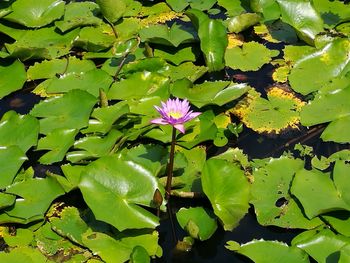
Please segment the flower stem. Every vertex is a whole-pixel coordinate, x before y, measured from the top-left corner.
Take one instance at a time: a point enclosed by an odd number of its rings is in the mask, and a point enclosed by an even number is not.
[[[172,134],[172,138],[170,151],[168,167],[167,172],[166,192],[166,200],[168,200],[171,194],[171,188],[173,172],[174,160],[174,155],[176,139],[176,130],[173,126]]]

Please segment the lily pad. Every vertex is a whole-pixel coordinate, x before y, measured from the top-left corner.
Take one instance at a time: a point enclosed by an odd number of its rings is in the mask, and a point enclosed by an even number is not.
[[[55,22],[56,27],[60,29],[63,33],[74,28],[82,26],[92,25],[96,26],[102,22],[101,18],[96,17],[97,12],[98,14],[99,9],[98,5],[93,2],[71,2],[65,6],[65,11],[63,20]]]
[[[45,134],[49,133],[55,129],[61,128],[66,129],[79,129],[87,126],[89,117],[93,107],[97,100],[94,96],[90,94],[85,91],[79,90],[72,90],[62,96],[58,96],[47,99],[35,105],[31,111],[31,115],[41,118],[40,120],[40,133]],[[79,103],[75,102],[79,101]]]
[[[5,146],[15,145],[19,147],[24,153],[32,146],[36,145],[38,139],[39,127],[39,123],[37,119],[32,116],[28,115],[21,115],[17,114],[13,111],[7,111],[3,116],[0,121],[0,147]]]
[[[344,2],[338,1],[319,0],[314,2],[313,3],[314,7],[318,12],[326,25],[331,28],[340,23],[349,20],[350,16],[350,10],[347,5],[346,6]]]
[[[312,101],[302,109],[301,114],[301,123],[305,126],[309,126],[327,122],[331,122],[324,131],[321,136],[324,141],[333,141],[341,143],[345,143],[350,142],[350,136],[346,131],[349,124],[349,118],[348,114],[350,111],[349,103],[348,102],[350,98],[350,86],[343,89],[339,89],[339,86],[332,91],[321,93],[318,94],[313,101]]]
[[[213,206],[214,212],[223,224],[224,230],[231,230],[236,227],[242,218],[247,212],[249,207],[248,203],[250,194],[250,187],[248,181],[243,172],[243,171],[236,166],[224,160],[217,159],[213,159],[207,161],[204,167],[202,177],[202,184],[203,190]]]
[[[320,50],[316,50],[312,53],[302,58],[296,62],[290,74],[289,79],[291,86],[295,91],[305,95],[311,92],[318,90],[327,85],[335,78],[344,76],[350,70],[348,57],[350,53],[350,41],[347,39],[335,39]],[[312,74],[313,78],[308,77]],[[319,70],[315,70],[316,67]]]
[[[169,29],[167,25],[152,25],[148,27],[141,29],[139,33],[142,42],[149,42],[169,46],[173,46],[177,47],[181,44],[193,42],[194,38],[193,34],[192,34],[185,30],[178,24],[174,23]]]
[[[56,20],[62,17],[64,13],[65,2],[61,0],[17,0],[11,5],[13,12],[4,17],[4,19],[21,24],[28,27],[41,27],[47,25]]]
[[[260,21],[261,18],[260,15],[259,15],[255,13],[244,13],[237,16],[231,18],[227,20],[228,25],[227,25],[229,32],[239,33],[239,32],[243,31],[256,24]]]
[[[109,88],[113,81],[112,77],[107,73],[103,70],[99,69],[95,69],[84,72],[77,72],[67,73],[58,78],[54,77],[48,86],[46,90],[47,94],[53,93],[57,94],[58,93],[65,93],[72,90],[77,89],[84,90],[98,98],[101,89],[105,92],[108,92]]]
[[[104,17],[111,23],[113,23],[120,19],[127,9],[126,0],[97,0],[96,2],[99,6]]]
[[[13,92],[22,88],[26,80],[26,74],[24,66],[20,61],[16,60],[14,62],[8,65],[4,65],[2,62],[0,65],[0,98],[2,98],[7,95]]]
[[[269,159],[264,166],[254,170],[253,176],[254,178],[251,190],[251,202],[254,206],[259,224],[266,226],[267,225],[273,225],[289,229],[291,228],[310,229],[322,224],[322,221],[317,218],[310,220],[305,217],[302,208],[290,194],[290,186],[295,173],[303,169],[304,162],[301,160],[282,157],[278,159]]]
[[[40,139],[38,143],[37,150],[50,150],[46,153],[40,157],[39,162],[43,164],[51,164],[57,162],[62,161],[65,155],[68,150],[74,143],[75,137],[78,132],[76,129],[56,129],[48,133],[46,137]]]
[[[46,79],[55,77],[57,75],[64,75],[69,73],[76,74],[80,74],[96,68],[94,63],[90,60],[81,60],[75,57],[69,57],[69,59],[59,59],[45,60],[41,62],[37,62],[33,65],[28,68],[27,72],[27,76],[28,80]]]
[[[198,239],[202,241],[209,239],[213,235],[217,228],[216,218],[207,210],[202,207],[191,207],[189,208],[182,208],[176,213],[176,217],[181,227],[187,231],[192,237]]]
[[[285,0],[276,0],[280,6],[282,21],[289,24],[294,27],[297,31],[299,37],[307,43],[312,45],[315,38],[317,34],[323,31],[323,21],[320,16],[309,1],[297,0],[283,1]]]
[[[19,247],[13,249],[9,252],[0,252],[0,259],[2,262],[13,263],[23,262],[30,263],[45,263],[47,262],[47,258],[42,254],[41,254],[39,250],[29,247]]]
[[[21,166],[26,159],[27,159],[25,155],[21,149],[17,146],[10,146],[6,147],[0,146],[0,160],[2,164],[2,170],[0,180],[0,188],[4,188],[11,184]]]
[[[261,68],[265,64],[270,62],[272,57],[276,56],[280,53],[276,50],[271,50],[267,48],[263,45],[253,41],[244,43],[241,47],[234,47],[230,48],[230,47],[226,49],[225,57],[226,65],[234,69],[239,69],[243,71],[255,71]]]
[[[193,85],[192,82],[187,79],[182,79],[175,82],[172,87],[171,92],[174,96],[181,98],[185,98],[189,100],[195,106],[200,108],[206,105],[212,104],[221,106],[236,99],[237,99],[247,92],[251,88],[245,83],[240,84],[227,81],[205,82],[201,84],[197,84]]]
[[[237,247],[234,243],[229,243],[227,248],[247,257],[254,261],[256,263],[262,263],[279,262],[282,258],[284,263],[309,263],[308,255],[300,249],[296,247],[290,247],[285,243],[276,241],[254,240],[252,241]]]
[[[59,196],[64,194],[62,187],[58,184],[56,180],[50,177],[48,177],[44,179],[41,178],[29,179],[25,181],[13,184],[6,189],[6,193],[17,195],[18,197],[14,206],[10,208],[6,208],[4,211],[5,213],[0,214],[0,223],[9,223],[13,222],[25,224],[38,220],[44,219],[44,214],[49,207],[52,201]],[[37,191],[33,191],[34,188]]]
[[[81,179],[79,187],[82,192],[84,199],[95,215],[96,219],[104,221],[112,225],[121,231],[130,228],[154,228],[159,224],[158,219],[155,215],[138,205],[150,206],[153,199],[153,195],[156,190],[161,188],[157,181],[156,177],[142,166],[131,161],[125,161],[118,159],[114,156],[109,157],[103,157],[93,162],[85,169],[81,175]],[[117,214],[110,213],[111,210],[116,211]]]
[[[280,134],[289,129],[297,129],[300,121],[299,113],[305,102],[302,101],[289,91],[277,86],[275,87],[271,87],[267,92],[268,101],[263,98],[255,91],[251,90],[245,98],[237,103],[235,107],[230,111],[239,117],[244,124],[248,127],[259,133],[276,134]]]
[[[320,214],[343,209],[346,210],[350,210],[350,205],[345,202],[339,194],[339,192],[330,177],[329,173],[323,173],[317,170],[302,170],[297,172],[294,178],[291,188],[291,193],[297,197],[304,209],[306,216],[311,219]]]
[[[269,21],[278,19],[279,18],[281,14],[279,6],[276,0],[252,0],[251,2],[250,0],[250,5],[253,11],[262,14],[265,21]]]

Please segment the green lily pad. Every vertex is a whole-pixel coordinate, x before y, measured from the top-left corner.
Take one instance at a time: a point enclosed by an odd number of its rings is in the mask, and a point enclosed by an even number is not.
[[[62,17],[64,13],[65,2],[61,0],[17,0],[11,5],[13,12],[12,12],[3,18],[12,22],[18,23],[28,27],[41,27],[47,25],[56,20]]]
[[[327,122],[331,122],[323,132],[321,138],[325,141],[333,141],[341,143],[345,143],[350,142],[350,137],[348,132],[346,132],[347,128],[349,125],[349,116],[347,116],[350,111],[349,103],[348,102],[350,98],[350,86],[346,88],[340,89],[338,85],[333,91],[326,92],[320,93],[316,96],[314,100],[309,103],[302,109],[301,114],[301,123],[305,126],[309,126],[313,125]]]
[[[231,32],[238,33],[245,30],[259,22],[261,18],[260,15],[259,15],[255,13],[244,13],[234,17],[228,19],[227,23],[228,23],[227,27],[230,33]]]
[[[289,193],[291,183],[296,172],[303,169],[305,163],[301,160],[282,157],[278,159],[271,159],[267,160],[266,165],[254,170],[253,176],[254,178],[251,190],[251,202],[254,206],[259,224],[266,226],[267,225],[273,225],[289,229],[291,228],[310,229],[322,224],[322,221],[317,218],[310,220],[305,217],[302,209],[294,198]]]
[[[4,240],[8,246],[12,247],[21,246],[21,247],[25,246],[29,246],[33,240],[33,233],[31,230],[23,228],[16,228],[16,234],[15,236],[11,235],[10,234],[5,232],[5,235],[3,235]]]
[[[202,76],[208,71],[208,68],[204,66],[197,66],[190,62],[186,62],[176,66],[169,65],[169,69],[168,72],[163,73],[170,77],[172,81],[175,81],[183,78],[187,78],[188,79],[192,82],[194,82]]]
[[[334,183],[331,179],[329,173],[323,173],[317,170],[302,170],[297,172],[294,178],[291,188],[291,193],[297,197],[304,209],[306,216],[311,219],[320,214],[329,212],[341,209],[350,210],[350,205],[344,202],[342,198],[339,194],[339,190],[335,187]]]
[[[105,50],[113,46],[116,39],[111,28],[108,24],[103,23],[96,27],[90,26],[82,28],[79,33],[79,37],[74,40],[74,46],[82,48],[88,51],[97,52]]]
[[[297,129],[300,121],[299,112],[305,103],[298,98],[292,93],[282,87],[275,86],[270,88],[267,92],[268,101],[260,96],[260,94],[253,90],[250,90],[245,98],[237,103],[235,107],[230,111],[239,117],[244,124],[248,127],[259,133],[275,134],[279,134],[289,129]]]
[[[321,215],[321,218],[337,232],[345,236],[350,237],[350,213],[349,211],[339,210],[341,211],[336,211]]]
[[[62,76],[58,78],[54,77],[48,86],[46,90],[47,93],[64,93],[78,88],[78,89],[86,91],[98,98],[100,90],[104,90],[102,91],[107,92],[114,79],[107,73],[103,70],[99,69],[95,69],[84,72],[77,72],[67,73]]]
[[[324,229],[316,232],[311,232],[307,236],[305,232],[293,239],[292,244],[297,247],[303,250],[318,262],[320,263],[333,262],[338,262],[339,256],[339,251],[345,246],[349,245],[350,239],[341,235],[337,235],[328,229]]]
[[[55,22],[56,27],[60,29],[63,33],[74,28],[82,26],[89,26],[93,25],[96,26],[103,22],[100,18],[96,17],[97,12],[98,13],[99,9],[98,5],[93,2],[71,2],[65,6],[65,11],[63,20]]]
[[[120,102],[110,106],[99,108],[95,108],[92,113],[91,115],[91,119],[89,121],[88,127],[82,130],[81,132],[84,133],[99,133],[104,134],[108,133],[111,129],[113,124],[121,117],[126,114],[129,113],[129,105],[124,102]]]
[[[169,78],[165,77],[165,76],[158,73],[145,71],[143,72],[137,72],[130,76],[129,78],[113,83],[107,95],[108,99],[120,100],[135,99],[140,99],[146,96],[159,96],[163,98],[168,98]]]
[[[29,179],[25,181],[13,184],[6,189],[6,193],[17,195],[18,197],[14,206],[10,208],[6,208],[4,211],[5,213],[0,214],[0,223],[19,223],[26,224],[34,221],[44,219],[44,214],[49,207],[52,201],[59,196],[64,194],[62,187],[58,184],[56,180],[50,177],[48,177],[44,179],[41,178]],[[33,191],[34,188],[37,191]]]
[[[15,146],[10,146],[6,147],[2,146],[0,148],[0,159],[2,166],[0,180],[0,188],[4,188],[11,184],[13,181],[18,171],[22,165],[25,160],[27,160],[27,158],[24,153],[19,147],[14,145]]]
[[[56,129],[47,134],[47,136],[40,139],[38,143],[37,150],[50,150],[46,153],[40,157],[39,162],[43,164],[51,164],[57,162],[62,161],[65,155],[68,150],[74,143],[75,137],[78,132],[76,129],[65,129]]]
[[[310,54],[302,58],[296,62],[290,74],[289,79],[291,86],[295,91],[305,95],[311,92],[318,90],[327,85],[335,78],[344,76],[349,70],[349,63],[348,58],[350,51],[350,41],[347,39],[335,39],[320,50],[317,50]],[[312,74],[313,78],[308,77]],[[319,70],[315,70],[316,67]]]
[[[47,99],[34,106],[30,113],[32,115],[40,118],[40,133],[47,134],[56,129],[62,128],[63,129],[79,129],[87,126],[89,117],[93,107],[97,100],[94,96],[90,94],[85,91],[79,90],[72,90],[62,96],[59,96]],[[75,102],[79,101],[79,103]]]
[[[74,149],[77,149],[77,151],[71,151],[67,153],[66,157],[70,162],[75,163],[85,159],[93,159],[104,156],[109,155],[117,140],[121,138],[123,134],[119,131],[112,129],[107,135],[103,137],[97,136],[90,136],[84,137],[80,139],[74,143]]]
[[[212,104],[221,106],[236,99],[237,99],[247,92],[251,88],[245,83],[240,84],[227,81],[205,82],[201,84],[197,84],[193,85],[192,82],[187,79],[180,79],[182,80],[175,81],[172,87],[171,92],[174,96],[185,99],[185,98],[189,100],[195,106],[200,108],[206,105]]]
[[[26,80],[26,74],[24,66],[20,61],[16,60],[14,62],[8,65],[4,65],[2,62],[0,65],[0,98],[2,98],[7,95],[13,92],[22,88]]]
[[[226,65],[234,69],[239,69],[243,71],[255,71],[261,68],[265,64],[270,62],[272,57],[277,56],[279,52],[276,50],[271,50],[267,48],[263,45],[253,41],[245,43],[240,47],[234,47],[226,49],[225,57]]]
[[[90,60],[81,60],[74,57],[70,57],[67,59],[58,59],[46,60],[39,62],[35,62],[34,65],[30,66],[27,71],[27,76],[28,80],[46,79],[50,78],[54,78],[57,74],[60,75],[69,74],[67,73],[77,74],[91,70],[96,68],[94,63]]]
[[[279,3],[282,19],[282,21],[291,25],[297,30],[299,37],[307,43],[312,44],[317,34],[323,31],[323,21],[320,16],[309,1],[297,0],[286,1],[280,0],[275,0]]]
[[[262,14],[265,22],[266,21],[275,20],[279,18],[281,14],[279,6],[276,0],[252,0],[251,2],[250,0],[250,5],[253,11]]]
[[[97,0],[96,2],[99,6],[103,15],[109,22],[113,23],[120,19],[127,9],[127,1],[125,0]]]
[[[16,263],[20,262],[33,263],[45,263],[47,262],[47,258],[42,254],[41,254],[39,250],[29,247],[19,247],[13,249],[9,252],[0,252],[0,261],[8,263]]]
[[[2,117],[0,121],[0,146],[4,146],[17,145],[24,153],[37,143],[39,130],[39,123],[37,119],[29,115],[20,115],[13,111],[7,111]]]
[[[176,65],[178,65],[184,62],[188,61],[192,61],[192,62],[196,61],[196,55],[193,51],[193,47],[186,47],[184,48],[179,50],[175,49],[172,50],[168,48],[166,49],[155,49],[154,52],[154,56],[156,57],[160,57],[167,61],[168,61]]]
[[[349,20],[350,16],[350,11],[348,7],[344,2],[338,1],[318,0],[320,1],[317,1],[313,2],[314,7],[318,12],[326,25],[331,28],[340,23]]]
[[[230,243],[225,247],[247,257],[254,261],[256,263],[262,263],[279,262],[282,258],[284,263],[309,263],[308,255],[300,249],[296,247],[290,247],[285,243],[276,241],[254,240],[240,246]]]
[[[214,215],[207,210],[202,207],[191,207],[189,208],[182,208],[176,213],[176,217],[180,226],[184,229],[189,233],[191,237],[198,239],[202,241],[209,239],[215,232],[217,228],[217,224]]]
[[[156,190],[161,188],[156,179],[151,173],[140,165],[133,162],[120,160],[113,156],[108,157],[103,157],[93,162],[85,169],[81,175],[81,179],[79,187],[83,195],[84,199],[95,215],[96,219],[104,221],[112,225],[121,231],[130,228],[154,228],[159,224],[156,216],[139,206],[139,205],[150,206],[153,199],[153,195]],[[108,211],[116,211],[118,217]]]
[[[35,30],[15,30],[15,33],[11,33],[15,35],[16,42],[9,44],[4,44],[12,57],[17,57],[22,60],[37,59],[51,59],[60,57],[69,54],[73,41],[76,37],[80,29],[73,30],[63,35],[56,32],[54,27],[47,27]]]
[[[242,13],[244,13],[248,11],[252,11],[250,9],[250,5],[249,1],[245,0],[232,1],[230,0],[219,0],[217,1],[219,5],[226,9],[226,14],[231,17],[234,16],[236,16]]]
[[[209,72],[218,71],[222,70],[225,65],[225,51],[228,44],[228,40],[225,26],[218,20],[210,19],[202,12],[196,9],[192,9],[188,11],[187,10],[186,15],[189,16],[192,22],[198,30],[198,36],[200,40],[200,47],[204,55],[205,61],[208,68]]]
[[[141,29],[139,32],[140,37],[142,42],[147,42],[164,45],[169,46],[173,46],[177,47],[181,44],[193,42],[195,37],[189,32],[185,30],[178,24],[174,23],[169,29],[166,25],[152,25],[148,27]]]
[[[261,24],[254,26],[254,30],[257,35],[263,39],[273,43],[278,43],[282,42],[289,43],[296,43],[298,40],[295,30],[290,25],[285,23],[280,20],[279,20],[272,22],[268,22],[264,24]],[[288,45],[286,48],[289,47]]]
[[[14,204],[16,198],[15,195],[8,194],[4,193],[0,193],[0,209],[2,209],[10,206]]]
[[[135,246],[130,256],[130,263],[151,263],[150,258],[146,249],[141,246]]]
[[[248,202],[250,193],[250,187],[247,179],[245,176],[243,171],[236,166],[224,160],[214,159],[207,161],[204,167],[202,177],[202,184],[203,190],[213,206],[214,212],[223,224],[224,230],[231,230],[238,225],[243,216],[247,213],[249,206]]]

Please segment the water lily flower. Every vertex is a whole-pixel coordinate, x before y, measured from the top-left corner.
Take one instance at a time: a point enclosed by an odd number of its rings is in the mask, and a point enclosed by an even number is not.
[[[185,133],[184,123],[189,121],[201,114],[200,112],[193,112],[190,108],[189,101],[188,103],[187,99],[181,100],[178,98],[174,99],[168,99],[165,103],[161,101],[162,107],[154,106],[161,116],[161,118],[152,119],[151,123],[156,124],[165,125],[169,124],[178,130],[182,133]]]

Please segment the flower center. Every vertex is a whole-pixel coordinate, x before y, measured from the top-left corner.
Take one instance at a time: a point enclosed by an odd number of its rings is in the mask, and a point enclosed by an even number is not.
[[[181,112],[177,111],[170,111],[168,114],[168,116],[174,118],[174,119],[178,119],[184,116],[183,115]]]

